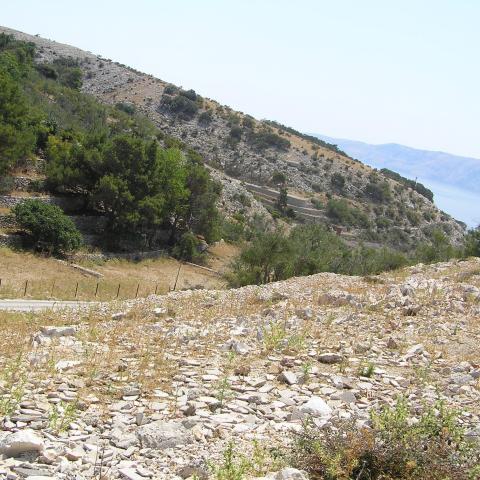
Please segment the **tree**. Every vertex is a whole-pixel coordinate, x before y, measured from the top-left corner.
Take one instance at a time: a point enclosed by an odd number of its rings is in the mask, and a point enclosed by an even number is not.
[[[277,207],[280,212],[284,214],[286,213],[288,205],[288,191],[285,185],[280,186],[279,195],[277,202]]]
[[[469,231],[466,236],[465,241],[465,252],[466,256],[475,256],[480,257],[480,227]]]
[[[82,243],[82,239],[81,235],[70,218],[67,217],[59,207],[42,202],[38,200],[30,199],[15,206],[13,210],[17,223],[28,232],[38,247],[48,250],[53,253],[60,253],[73,251],[79,248]]]
[[[35,142],[35,137],[34,130],[28,121],[28,110],[26,104],[25,98],[18,85],[12,78],[7,71],[3,70],[0,64],[0,174],[3,174],[17,162],[32,152]]]

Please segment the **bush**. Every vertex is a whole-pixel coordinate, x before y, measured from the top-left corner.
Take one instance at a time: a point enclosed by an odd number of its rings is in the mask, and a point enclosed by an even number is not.
[[[128,115],[132,115],[136,112],[136,108],[134,104],[125,102],[119,102],[115,104],[116,108],[128,114]]]
[[[0,177],[0,194],[3,194],[11,192],[14,188],[14,181],[13,177],[9,176],[3,176],[5,177]]]
[[[200,256],[198,249],[200,243],[196,236],[191,232],[185,232],[180,238],[173,250],[174,256],[180,259],[188,261],[192,261]]]
[[[211,109],[208,109],[200,114],[198,118],[198,122],[201,124],[205,125],[209,125],[211,122],[213,118],[213,114]]]
[[[164,94],[169,95],[174,95],[178,93],[179,89],[179,88],[172,84],[168,84],[164,89]]]
[[[425,407],[418,415],[411,415],[412,407],[405,400],[399,399],[394,407],[387,406],[371,414],[371,427],[357,427],[353,421],[341,421],[338,425],[320,429],[311,422],[306,424],[303,431],[295,436],[290,458],[294,466],[307,471],[312,479],[338,480],[472,480],[479,477],[480,450],[478,444],[469,442],[458,421],[456,412],[449,409],[440,400],[431,406]]]
[[[161,106],[166,110],[182,118],[187,120],[192,118],[197,112],[199,108],[195,100],[193,100],[189,97],[179,94],[173,97],[164,95],[162,99]]]
[[[370,222],[366,214],[355,208],[350,207],[346,200],[342,199],[337,200],[335,199],[330,199],[327,204],[326,212],[327,216],[337,223],[349,226],[357,226],[365,228],[369,227]]]
[[[460,252],[452,246],[445,234],[441,231],[437,229],[432,232],[430,243],[423,243],[418,246],[415,255],[418,262],[427,263],[431,263],[445,261],[449,260],[460,255]]]
[[[345,177],[341,174],[337,172],[336,172],[332,174],[331,179],[331,183],[333,187],[339,190],[342,190],[345,185]]]
[[[327,230],[322,225],[310,225],[294,227],[288,236],[280,232],[263,232],[254,237],[251,243],[245,246],[238,258],[234,261],[229,279],[232,286],[241,286],[251,284],[261,284],[285,279],[295,276],[309,275],[321,272],[331,272],[352,275],[368,275],[399,268],[408,264],[408,259],[400,253],[386,248],[377,249],[361,246],[354,248],[347,246],[340,237]]]
[[[465,256],[475,256],[480,257],[480,227],[477,227],[477,229],[469,231],[466,236],[465,241]]]
[[[249,137],[249,141],[251,145],[261,151],[267,148],[275,148],[279,150],[288,151],[291,145],[289,140],[285,139],[274,133],[268,130],[261,130],[259,131],[250,133]]]
[[[59,253],[73,251],[79,248],[82,243],[82,239],[81,235],[70,218],[67,217],[59,207],[47,204],[38,200],[29,199],[15,206],[12,210],[15,216],[17,223],[29,233],[33,240],[39,248],[47,250],[53,253]]]
[[[366,196],[373,201],[378,203],[382,203],[391,200],[391,192],[389,186],[387,182],[379,182],[381,183],[373,182],[369,182],[366,186],[364,191]]]

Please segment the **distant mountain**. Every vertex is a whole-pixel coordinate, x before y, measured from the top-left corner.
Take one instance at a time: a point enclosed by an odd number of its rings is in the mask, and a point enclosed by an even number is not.
[[[350,156],[378,169],[385,168],[395,171],[408,178],[415,179],[424,184],[434,192],[436,205],[471,226],[480,224],[480,163],[480,159],[455,155],[439,151],[422,150],[394,143],[376,145],[354,140],[335,138],[319,134],[312,134],[323,140],[336,145]]]
[[[376,168],[387,168],[413,179],[417,177],[420,182],[430,180],[478,193],[480,189],[480,159],[460,156],[438,151],[422,150],[394,143],[375,145],[352,140],[334,138],[318,134],[314,135],[321,139],[335,144],[349,155]]]

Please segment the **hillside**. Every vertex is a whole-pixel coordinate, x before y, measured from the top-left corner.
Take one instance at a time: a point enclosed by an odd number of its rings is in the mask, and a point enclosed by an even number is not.
[[[166,82],[114,62],[76,48],[1,27],[0,31],[14,35],[19,39],[33,42],[37,47],[36,64],[49,64],[56,59],[70,57],[76,60],[83,73],[82,91],[92,95],[102,102],[145,114],[163,133],[176,139],[200,153],[209,165],[214,177],[221,181],[223,189],[220,205],[230,216],[238,212],[250,219],[258,213],[266,215],[266,210],[258,200],[271,209],[278,197],[279,184],[285,180],[289,191],[288,206],[292,208],[298,220],[328,223],[341,226],[349,239],[367,241],[377,244],[384,243],[407,250],[419,240],[428,239],[437,228],[443,231],[455,242],[463,235],[463,227],[452,218],[439,210],[426,198],[404,185],[373,171],[370,167],[348,157],[332,145],[271,122],[261,121],[200,96],[191,90],[182,90]]]
[[[434,404],[436,414],[428,418],[433,433],[436,417],[453,407],[461,412],[458,421],[471,443],[479,436],[480,404],[478,348],[480,304],[480,262],[476,260],[411,267],[401,271],[364,278],[325,273],[262,286],[251,286],[236,290],[175,292],[140,300],[94,306],[84,311],[45,312],[34,315],[2,314],[0,348],[0,427],[0,476],[7,478],[78,479],[177,479],[181,478],[303,480],[310,478],[372,478],[363,476],[309,476],[290,467],[310,468],[303,460],[288,454],[307,417],[320,432],[350,420],[357,430],[371,424],[370,413],[393,404],[400,394],[411,404],[406,413],[411,428],[410,416]],[[466,469],[448,477],[436,475],[411,462],[406,466],[413,476],[395,477],[428,480],[436,478],[468,479]],[[239,469],[236,477],[212,474],[219,468],[232,472],[237,465]],[[440,435],[448,435],[453,417],[449,417]],[[434,443],[426,458],[441,456]],[[449,473],[459,459],[453,446],[455,461],[446,462]],[[234,441],[234,449],[229,458],[229,442]],[[469,462],[479,460],[472,451]]]
[[[476,207],[480,198],[478,191],[480,183],[480,159],[455,155],[439,151],[421,150],[394,143],[375,145],[353,140],[335,138],[322,135],[315,135],[324,140],[335,144],[350,155],[373,167],[380,169],[387,168],[409,178],[418,180],[431,188],[435,194],[435,201],[445,209],[473,227],[480,224],[480,216]]]
[[[350,156],[357,158],[377,168],[388,168],[413,178],[418,177],[420,181],[428,179],[474,192],[478,190],[480,182],[480,159],[461,156],[439,151],[422,150],[398,144],[392,143],[375,145],[353,140],[335,138],[322,135],[315,135],[324,140],[333,143],[348,152]]]

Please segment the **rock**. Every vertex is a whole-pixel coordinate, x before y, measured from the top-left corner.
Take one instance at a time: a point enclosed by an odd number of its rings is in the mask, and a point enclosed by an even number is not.
[[[420,354],[424,352],[424,348],[423,344],[418,344],[411,346],[406,352],[406,356],[412,356]]]
[[[137,473],[136,469],[130,468],[121,468],[123,469],[119,469],[119,473],[121,474],[123,478],[125,478],[129,480],[145,480],[145,478]]]
[[[75,335],[76,331],[76,326],[42,326],[41,329],[41,333],[46,336],[53,338],[53,337],[57,337],[70,336]]]
[[[296,374],[290,371],[282,371],[277,379],[281,382],[289,385],[293,385],[298,383],[298,380]]]
[[[387,344],[387,348],[394,350],[398,349],[399,347],[399,346],[395,339],[391,337],[388,340]]]
[[[35,452],[42,453],[45,449],[45,445],[43,439],[31,429],[26,429],[13,433],[9,434],[0,441],[0,454],[14,457],[27,452]]]
[[[178,476],[184,479],[193,478],[197,478],[200,480],[207,480],[209,477],[208,471],[201,467],[193,466],[187,466],[181,468],[176,472]]]
[[[156,317],[162,317],[166,315],[167,315],[168,311],[166,308],[160,307],[158,307],[154,309],[153,312]]]
[[[357,343],[354,347],[354,353],[359,354],[363,354],[369,351],[370,349],[370,345],[363,343],[359,342],[361,343]]]
[[[343,360],[343,356],[337,353],[323,353],[318,356],[318,360],[320,363],[331,364],[341,363]]]
[[[186,445],[193,442],[193,435],[181,423],[174,421],[165,422],[163,421],[156,421],[142,426],[137,429],[137,436],[143,448],[150,448],[158,450],[175,447],[181,445]]]
[[[55,370],[60,371],[60,372],[66,370],[70,369],[76,366],[81,364],[81,362],[80,361],[70,360],[59,360],[55,365]]]
[[[122,312],[118,312],[111,315],[112,320],[120,320],[126,318],[128,312],[124,311]]]
[[[332,410],[330,406],[321,398],[316,396],[312,396],[305,404],[300,407],[300,411],[311,416],[316,417],[328,418],[332,415]]]
[[[274,479],[275,480],[308,480],[308,477],[305,472],[302,471],[294,468],[287,467],[275,474]]]
[[[249,353],[250,349],[245,343],[241,342],[231,339],[222,346],[221,349],[225,351],[232,351],[240,355],[245,355]]]

